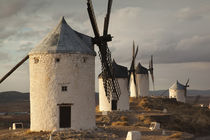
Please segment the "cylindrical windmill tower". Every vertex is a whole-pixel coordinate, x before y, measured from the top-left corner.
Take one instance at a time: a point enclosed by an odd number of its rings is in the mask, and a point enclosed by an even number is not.
[[[66,22],[64,18],[62,19],[55,29],[45,37],[43,41],[38,45],[29,53],[30,73],[30,113],[31,117],[30,119],[31,125],[30,127],[31,131],[44,131],[61,130],[66,128],[79,129],[89,129],[95,127],[95,83],[94,79],[95,75],[95,53],[93,49],[92,39],[89,37],[73,30]]]
[[[112,36],[108,34],[108,30],[112,4],[112,0],[108,0],[107,13],[104,22],[103,35],[100,35],[95,17],[92,0],[87,0],[87,7],[88,13],[94,33],[94,37],[90,37],[75,31],[69,26],[63,18],[55,29],[45,37],[45,39],[7,73],[0,80],[0,84],[15,71],[20,66],[27,60],[29,59],[30,67],[30,111],[31,119],[30,117],[31,129],[33,131],[50,131],[68,128],[77,129],[89,129],[95,127],[95,89],[94,91],[95,83],[95,53],[93,47],[95,43],[99,48],[99,54],[102,66],[102,75],[103,83],[105,86],[105,92],[108,100],[110,103],[110,97],[115,100],[119,100],[121,93],[118,82],[115,78],[112,67],[111,57],[111,53],[108,46],[108,42],[112,40]]]
[[[135,48],[135,43],[133,40],[133,49],[132,60],[129,72],[128,82],[128,86],[130,93],[130,97],[138,97],[137,89],[136,76],[135,65],[135,61],[138,51],[138,45],[136,50]]]
[[[129,72],[129,86],[128,84],[130,91],[130,97],[139,97],[148,96],[149,94],[149,71],[150,73],[153,85],[153,90],[154,88],[154,84],[153,61],[153,56],[151,56],[151,59],[149,63],[149,69],[143,67],[139,62],[136,68],[135,65],[135,60],[138,53],[138,45],[136,50],[135,48],[135,44],[133,41],[133,51],[132,60]]]
[[[135,78],[134,80],[135,75],[133,71],[130,75],[130,88],[129,86],[130,90],[130,97],[138,97],[137,89],[137,85],[135,83]]]
[[[186,87],[188,86],[183,85],[178,82],[178,81],[177,79],[176,83],[173,84],[169,89],[169,98],[176,98],[176,100],[180,102],[184,102],[185,104],[186,100]]]
[[[127,67],[126,67],[116,64],[116,63],[113,59],[112,65],[115,75],[116,80],[118,81],[121,92],[121,94],[119,98],[119,100],[117,100],[111,96],[110,103],[107,99],[105,91],[101,74],[99,74],[99,109],[100,111],[104,111],[121,110],[129,110],[129,92],[127,87],[128,83],[128,71]]]
[[[136,68],[136,79],[137,87],[136,85],[137,89],[138,97],[142,97],[150,95],[149,94],[149,78],[148,69],[144,67],[139,63],[138,64]]]

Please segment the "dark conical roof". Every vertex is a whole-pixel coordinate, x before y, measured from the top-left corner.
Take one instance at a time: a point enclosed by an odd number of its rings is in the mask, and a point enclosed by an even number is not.
[[[128,71],[127,67],[122,66],[117,64],[113,58],[112,65],[113,69],[115,73],[115,78],[128,78]],[[100,77],[103,75],[100,73],[99,76]]]
[[[56,28],[45,37],[40,44],[35,47],[30,53],[30,54],[49,53],[79,53],[83,54],[96,55],[93,49],[92,38],[83,34],[77,32],[70,27],[66,22],[63,16]]]
[[[136,74],[148,74],[148,69],[144,67],[139,63],[138,64],[136,68]]]
[[[177,90],[185,90],[186,87],[180,83],[179,82],[177,79],[176,83],[173,84],[170,88],[170,89]]]
[[[118,78],[128,78],[128,71],[127,67],[122,66],[117,64],[113,58],[113,60],[112,65],[115,73],[115,77]]]

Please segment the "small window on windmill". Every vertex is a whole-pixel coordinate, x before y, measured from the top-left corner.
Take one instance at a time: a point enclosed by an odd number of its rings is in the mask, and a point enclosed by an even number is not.
[[[56,63],[60,62],[60,58],[56,58],[55,61]]]
[[[67,86],[62,86],[61,88],[62,92],[66,92],[68,88]]]
[[[87,61],[87,57],[83,57],[82,60],[83,64],[84,63]]]
[[[34,62],[35,64],[39,63],[39,58],[35,57],[34,58]]]

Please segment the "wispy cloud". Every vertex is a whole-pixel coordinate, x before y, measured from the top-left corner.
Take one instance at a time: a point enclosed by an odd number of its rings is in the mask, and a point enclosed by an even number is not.
[[[198,0],[175,0],[177,1],[161,0],[157,1],[151,0],[142,0],[144,1],[134,0],[130,1],[124,0],[114,0],[113,7],[111,15],[109,33],[114,36],[113,41],[109,43],[110,50],[112,51],[112,55],[118,63],[129,66],[131,61],[132,47],[133,39],[139,46],[139,54],[137,57],[137,62],[140,61],[146,66],[148,66],[149,56],[153,54],[158,73],[158,78],[163,80],[158,81],[161,88],[171,79],[179,77],[180,73],[176,73],[174,77],[169,74],[165,73],[181,66],[185,67],[178,72],[188,73],[191,65],[196,64],[199,60],[199,68],[193,68],[193,74],[199,73],[200,67],[204,68],[203,73],[205,73],[209,67],[205,68],[203,63],[209,64],[210,60],[210,57],[208,53],[210,49],[210,32],[209,28],[210,18],[210,1]],[[8,65],[13,66],[20,59],[32,48],[41,41],[46,34],[56,26],[61,16],[65,16],[68,23],[76,30],[85,34],[92,36],[93,33],[88,16],[86,6],[86,1],[66,0],[0,0],[0,66],[3,67],[6,60]],[[96,15],[100,31],[102,31],[107,1],[101,1],[93,0]],[[99,67],[96,68],[96,73],[100,73]],[[98,56],[95,64],[99,65]],[[23,73],[29,69],[21,69]],[[210,82],[206,78],[205,82]],[[8,67],[4,67],[4,69],[8,69]],[[202,84],[199,86],[203,88]]]
[[[11,60],[10,59],[8,54],[4,52],[0,52],[0,61],[3,62]]]

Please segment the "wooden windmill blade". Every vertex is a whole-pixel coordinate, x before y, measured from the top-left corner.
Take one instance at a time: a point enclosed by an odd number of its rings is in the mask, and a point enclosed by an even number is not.
[[[118,101],[120,94],[120,88],[118,82],[115,78],[114,71],[112,67],[111,57],[111,53],[107,45],[107,42],[106,44],[99,47],[99,51],[100,51],[99,55],[101,60],[102,66],[102,75],[104,87],[108,98],[109,100],[110,96],[111,95],[117,99]],[[103,49],[100,49],[101,48]]]
[[[135,44],[133,40],[133,51],[132,60],[129,72],[128,87],[129,89],[130,87],[129,88],[130,84],[130,81],[131,73],[133,73],[134,82],[136,90],[136,94],[137,92],[137,86],[136,79],[135,64],[135,60],[138,53],[138,45],[136,50],[135,48]]]
[[[151,55],[151,59],[149,63],[149,69],[148,69],[150,73],[153,85],[153,91],[155,89],[154,80],[154,74],[153,61],[153,55]]]
[[[108,2],[107,13],[104,22],[104,28],[103,37],[101,45],[101,50],[102,58],[104,57],[105,58],[100,60],[102,60],[102,67],[104,64],[104,68],[101,69],[104,69],[104,74],[109,74],[104,76],[105,78],[109,77],[111,77],[111,79],[109,78],[107,80],[108,88],[107,93],[108,91],[111,95],[112,93],[112,99],[113,97],[116,98],[118,100],[121,93],[118,81],[115,79],[115,75],[114,71],[112,67],[112,63],[111,54],[110,50],[109,50],[107,42],[112,40],[111,37],[111,35],[107,35],[108,33],[109,21],[111,12],[112,0],[109,0]],[[100,46],[99,47],[100,49]]]
[[[135,61],[138,51],[138,45],[136,51],[135,49],[135,45],[133,41],[133,50],[132,61],[130,66],[130,70],[128,71],[134,72],[135,70]]]
[[[93,7],[92,0],[87,0],[87,5],[88,9],[87,7],[89,17],[91,22],[92,27],[95,35],[95,37],[100,37],[100,35],[98,27],[96,20],[94,11]]]
[[[93,40],[95,44],[97,44],[99,47],[101,42],[97,42],[96,39],[99,39],[100,35],[96,19],[93,7],[92,0],[87,0],[87,9],[90,20],[92,27],[95,37]],[[107,96],[107,87],[106,89],[107,85],[107,78],[104,77],[104,74],[102,69],[102,72],[103,82],[106,94]],[[99,48],[100,52],[102,48],[100,46]],[[101,57],[100,53],[99,56]],[[103,59],[102,57],[101,59]]]
[[[135,69],[135,42],[133,40],[133,48],[132,61],[133,61],[132,68],[133,72]]]
[[[109,23],[111,11],[111,8],[113,0],[109,0],[108,3],[107,12],[106,16],[104,20],[104,26],[103,35],[107,35],[108,31]]]
[[[133,64],[134,72],[133,73],[134,77],[134,81],[136,92],[136,97],[138,97],[137,83],[136,76],[135,64],[135,60],[138,52],[138,47],[140,46],[137,46],[137,47],[134,58],[134,66]]]
[[[7,78],[19,67],[29,58],[29,55],[28,55],[25,57],[17,64],[6,74],[0,79],[0,84]]]
[[[138,50],[139,46],[138,45],[135,53],[135,58],[134,56],[135,60],[138,53]]]
[[[130,84],[130,83],[131,73],[135,72],[134,71],[134,66],[135,68],[134,64],[135,66],[134,61],[134,56],[135,48],[135,44],[133,40],[133,48],[132,55],[132,59],[129,71],[128,80],[128,85],[127,86],[129,90],[130,86],[129,88]]]
[[[99,56],[101,61],[102,67],[102,75],[103,83],[106,95],[109,102],[110,102],[110,98],[112,95],[112,99],[114,97],[118,100],[121,93],[120,92],[120,88],[118,82],[115,78],[114,72],[112,66],[111,57],[111,53],[108,47],[108,46],[107,42],[112,40],[112,39],[111,35],[107,35],[108,31],[109,21],[111,10],[112,0],[109,0],[108,5],[107,12],[104,23],[104,31],[103,36],[100,36],[96,21],[94,12],[91,0],[87,0],[88,12],[93,30],[95,35],[94,42],[99,48]]]
[[[189,77],[185,85],[187,87],[189,87]]]
[[[189,77],[185,85],[185,87],[184,96],[187,97],[187,87],[189,87]]]

